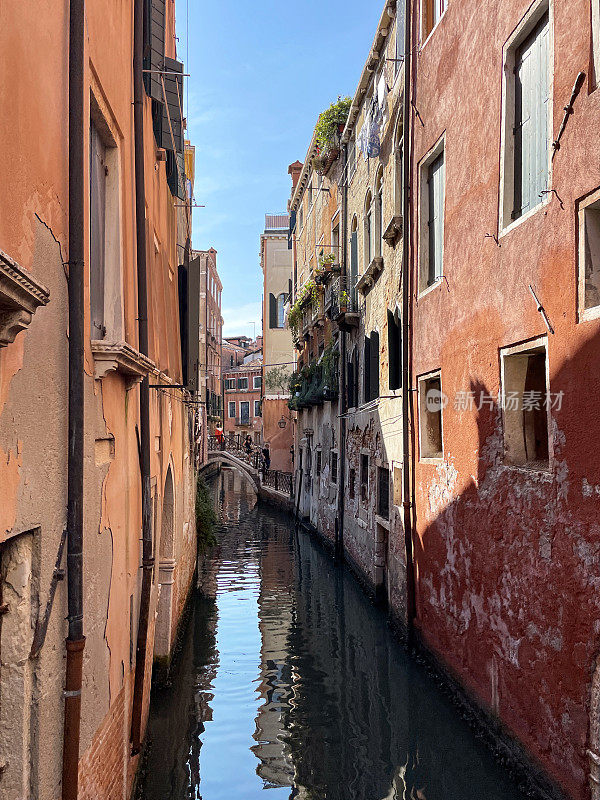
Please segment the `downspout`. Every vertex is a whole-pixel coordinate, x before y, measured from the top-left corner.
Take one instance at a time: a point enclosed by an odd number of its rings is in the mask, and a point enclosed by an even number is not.
[[[142,493],[142,584],[141,588],[132,712],[131,738],[133,756],[139,752],[141,745],[143,701],[145,687],[150,603],[154,564],[152,524],[150,441],[149,378],[145,376],[140,387],[140,458]],[[145,356],[149,354],[145,194],[144,153],[144,128],[143,124],[144,104],[143,64],[144,0],[134,0],[134,43],[133,66],[134,100],[135,186],[137,266],[139,351]]]
[[[339,376],[339,409],[340,425],[338,485],[338,521],[335,544],[336,557],[343,561],[344,551],[345,478],[346,466],[346,413],[347,409],[346,364],[347,335],[346,331],[342,329],[340,341]],[[344,179],[342,198],[342,250],[341,257],[342,268],[341,275],[347,277],[346,261],[347,257],[347,207],[348,189],[346,172],[347,162],[347,144],[343,144],[342,149],[342,175]]]
[[[412,639],[416,608],[412,519],[413,498],[412,493],[412,460],[409,422],[411,398],[410,340],[411,328],[409,323],[410,305],[410,280],[411,276],[410,251],[411,222],[410,217],[410,189],[411,167],[410,127],[411,111],[410,97],[411,79],[411,54],[412,0],[407,0],[405,11],[404,52],[403,141],[403,190],[402,203],[403,225],[402,284],[402,430],[403,452],[403,517],[406,559],[406,603],[407,623],[409,643]]]
[[[68,635],[66,641],[66,677],[64,695],[64,716],[62,790],[62,800],[77,800],[81,710],[82,671],[85,640],[83,633],[83,493],[84,429],[84,157],[84,0],[71,0],[69,11],[69,260],[68,305],[69,320],[68,363],[69,386],[68,405],[67,546]]]

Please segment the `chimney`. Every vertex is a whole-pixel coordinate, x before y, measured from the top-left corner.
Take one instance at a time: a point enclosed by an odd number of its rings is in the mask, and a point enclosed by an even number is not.
[[[288,167],[288,172],[291,176],[292,182],[292,195],[296,187],[299,180],[303,165],[300,161],[296,161]]]

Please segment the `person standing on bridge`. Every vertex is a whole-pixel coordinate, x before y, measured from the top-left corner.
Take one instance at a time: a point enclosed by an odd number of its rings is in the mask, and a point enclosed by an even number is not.
[[[264,469],[266,471],[270,470],[271,463],[269,446],[268,442],[265,442],[262,449],[262,455],[263,459]]]
[[[250,456],[252,452],[252,439],[249,433],[245,438],[244,445],[244,449],[247,455]]]

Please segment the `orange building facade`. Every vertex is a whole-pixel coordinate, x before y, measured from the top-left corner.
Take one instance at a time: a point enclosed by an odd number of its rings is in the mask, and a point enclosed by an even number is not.
[[[70,753],[79,754],[79,798],[128,798],[139,759],[132,748],[135,667],[140,714],[135,736],[143,740],[153,660],[167,662],[195,569],[194,453],[198,416],[194,381],[184,381],[194,299],[182,300],[190,246],[193,149],[185,143],[181,109],[183,65],[176,59],[174,0],[148,2],[144,36],[154,46],[144,50],[143,139],[137,141],[145,178],[142,201],[145,214],[136,232],[136,184],[133,56],[135,14],[144,14],[144,3],[101,2],[73,3],[70,31],[68,4],[8,2],[2,5],[0,38],[4,55],[0,69],[3,98],[1,167],[4,187],[0,217],[0,593],[4,611],[0,624],[0,795],[7,800],[71,798],[78,784],[61,785],[67,599],[73,584],[66,514],[70,506],[66,478],[73,449],[68,446],[69,340],[78,334],[68,307],[69,282],[83,275],[83,354],[83,492],[78,502],[83,514],[82,600],[84,644],[79,741],[69,740]],[[82,159],[69,161],[69,85],[79,114],[83,107]],[[141,538],[151,535],[146,641],[138,637],[143,588]],[[147,521],[142,519],[143,407],[147,405]],[[139,273],[140,230],[144,231],[147,313],[140,314]],[[74,223],[82,226],[83,263],[68,252]],[[82,183],[82,200],[69,219],[70,175]],[[148,325],[147,346],[140,344],[140,316]]]

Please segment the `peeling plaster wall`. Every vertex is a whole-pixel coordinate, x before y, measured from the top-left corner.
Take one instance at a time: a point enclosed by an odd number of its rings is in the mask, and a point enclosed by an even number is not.
[[[587,746],[598,752],[599,741],[590,741],[590,717],[597,720],[597,692],[592,696],[592,678],[600,645],[600,602],[598,598],[598,555],[600,551],[597,401],[600,386],[598,321],[577,322],[576,201],[600,185],[600,167],[591,145],[600,120],[600,95],[585,81],[552,166],[552,182],[563,204],[553,195],[533,214],[500,238],[498,246],[487,234],[498,234],[502,66],[502,48],[528,9],[528,0],[482,5],[470,0],[450,6],[420,53],[414,99],[424,124],[414,120],[413,181],[417,181],[417,164],[445,132],[446,183],[443,281],[414,304],[414,376],[441,368],[442,390],[451,399],[443,414],[444,458],[437,464],[416,461],[416,553],[418,622],[425,640],[482,702],[507,725],[572,798],[589,798]],[[499,349],[546,334],[551,392],[565,392],[562,408],[552,410],[550,430],[550,470],[546,472],[504,466],[502,415],[495,405],[458,412],[453,403],[458,391],[483,391],[494,398],[500,387]],[[577,72],[589,70],[590,10],[587,0],[556,0],[549,4],[553,37],[552,129],[556,136]],[[527,288],[532,284],[556,332],[549,334]],[[415,242],[417,235],[415,208],[412,221]]]
[[[66,632],[66,580],[58,583],[45,643],[37,659],[28,658],[35,626],[45,608],[66,513],[68,362],[67,280],[63,260],[67,260],[68,154],[66,133],[68,74],[68,8],[45,2],[30,6],[10,1],[0,9],[0,40],[3,45],[2,83],[8,86],[0,125],[6,145],[0,154],[4,190],[0,218],[0,247],[51,291],[48,305],[37,310],[28,329],[0,351],[0,554],[2,590],[10,611],[2,619],[0,647],[0,758],[5,769],[0,773],[0,794],[7,800],[54,800],[60,793],[63,723],[64,643]],[[97,380],[89,339],[85,345],[84,551],[84,626],[85,636],[80,762],[82,798],[128,798],[138,761],[130,757],[129,737],[140,579],[141,491],[136,427],[139,423],[139,388],[116,371]],[[85,114],[90,112],[90,90],[118,145],[120,182],[118,196],[120,236],[113,249],[121,263],[120,286],[111,286],[109,315],[123,319],[122,336],[136,349],[138,329],[131,81],[122,78],[130,74],[132,59],[132,3],[86,3],[86,69]],[[157,163],[149,98],[145,104],[147,217],[152,240],[148,256],[152,358],[158,367],[150,382],[181,383],[177,293],[177,231],[183,229],[167,185],[164,162]],[[152,474],[159,521],[166,470],[171,464],[175,487],[174,555],[176,564],[171,626],[175,632],[195,568],[194,482],[189,411],[178,390],[153,391],[151,412]],[[152,613],[157,609],[158,567],[151,599]],[[152,666],[153,618],[147,664],[148,678]],[[85,330],[89,331],[89,290],[86,285]],[[167,55],[175,56],[173,36],[167,35]],[[86,198],[83,218],[90,217]],[[157,553],[161,531],[155,530]],[[149,703],[148,679],[144,714]]]

